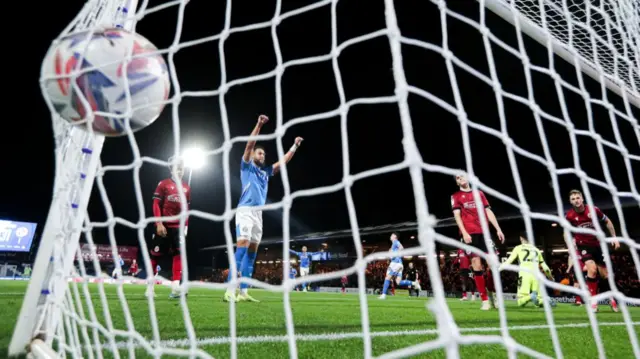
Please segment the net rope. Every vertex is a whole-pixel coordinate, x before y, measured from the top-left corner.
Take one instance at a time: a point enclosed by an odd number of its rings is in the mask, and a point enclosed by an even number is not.
[[[601,69],[604,75],[621,82],[636,92],[640,91],[640,24],[637,19],[640,8],[639,2],[627,1],[596,1],[590,0],[584,1],[570,0],[566,1],[558,0],[516,0],[512,4],[516,10],[541,27],[547,30],[550,35],[575,51],[577,56],[581,56]],[[507,4],[511,4],[510,0],[498,0]]]
[[[393,255],[436,257],[435,241],[480,254],[478,250],[435,232],[436,219],[430,214],[423,184],[423,171],[453,175],[466,172],[472,186],[521,210],[531,239],[533,218],[554,221],[563,225],[567,239],[570,225],[564,218],[558,175],[572,173],[579,177],[587,203],[593,200],[588,184],[606,188],[611,192],[616,212],[623,213],[619,198],[628,197],[640,203],[640,196],[629,164],[640,157],[629,152],[617,132],[616,143],[606,141],[595,132],[576,129],[562,100],[563,118],[557,118],[543,111],[534,101],[504,91],[500,86],[490,45],[499,46],[521,59],[528,77],[535,71],[551,75],[566,88],[587,95],[583,82],[576,88],[559,77],[553,66],[543,69],[530,64],[521,38],[517,49],[511,48],[492,34],[485,22],[485,10],[477,22],[448,9],[446,1],[436,1],[442,16],[443,46],[427,43],[401,36],[393,0],[384,0],[386,28],[339,43],[337,35],[337,0],[325,0],[285,13],[281,12],[282,1],[278,1],[271,21],[231,28],[232,1],[227,1],[224,29],[219,34],[197,40],[180,42],[180,26],[173,45],[159,53],[167,54],[175,95],[168,101],[176,105],[184,97],[218,96],[220,104],[224,144],[209,155],[223,154],[226,209],[223,215],[214,215],[197,210],[182,213],[179,217],[183,222],[188,215],[225,223],[225,238],[232,271],[238,271],[232,258],[234,240],[230,228],[234,216],[230,190],[229,155],[232,144],[247,141],[249,136],[231,137],[224,96],[231,87],[272,77],[276,77],[276,132],[258,136],[259,140],[276,139],[278,158],[285,154],[282,138],[288,128],[300,123],[340,116],[344,179],[339,184],[291,192],[286,164],[282,169],[284,196],[283,201],[266,205],[262,210],[283,208],[283,284],[271,285],[247,277],[227,283],[184,282],[185,289],[198,287],[216,289],[234,287],[241,281],[257,288],[283,293],[289,356],[298,358],[296,334],[289,292],[299,284],[339,278],[344,275],[357,274],[364,358],[373,358],[372,340],[377,334],[370,329],[365,273],[367,263],[392,255],[378,252],[364,257],[351,187],[358,180],[404,169],[409,169],[415,200],[419,245]],[[187,335],[179,345],[161,340],[154,300],[148,300],[151,336],[146,338],[137,331],[121,280],[117,285],[117,296],[125,317],[125,328],[115,328],[104,283],[98,281],[98,300],[90,294],[87,269],[79,260],[79,276],[87,280],[80,283],[66,281],[71,271],[68,256],[81,256],[80,249],[69,254],[69,238],[78,230],[72,224],[83,218],[83,232],[92,252],[91,263],[96,274],[102,272],[91,233],[93,228],[108,228],[113,258],[117,258],[115,224],[137,229],[145,272],[153,274],[143,229],[157,218],[144,218],[144,202],[138,172],[143,163],[166,165],[165,161],[141,156],[132,133],[129,133],[135,161],[126,166],[99,166],[95,181],[109,219],[104,222],[92,222],[86,213],[77,213],[67,205],[51,209],[61,214],[49,273],[34,335],[44,335],[49,344],[60,353],[73,357],[103,358],[103,351],[114,357],[135,357],[135,350],[142,349],[155,357],[163,355],[212,358],[198,346],[204,342],[197,337],[185,297],[179,300]],[[567,42],[576,55],[595,61],[602,74],[623,82],[638,96],[639,7],[632,1],[603,1],[608,7],[587,4],[584,11],[559,0],[519,1],[493,0],[506,3],[536,22],[545,36]],[[326,194],[344,189],[357,260],[351,268],[289,280],[290,213],[292,202],[298,198]],[[404,162],[353,174],[350,170],[347,113],[354,104],[398,103],[403,134]],[[383,354],[380,358],[399,358],[444,348],[448,357],[458,357],[460,345],[483,343],[503,344],[511,359],[522,353],[540,359],[548,356],[517,342],[511,335],[505,311],[502,285],[498,276],[494,276],[499,305],[499,334],[483,335],[458,327],[447,305],[439,266],[435,260],[426,260],[434,297],[426,307],[434,315],[437,327],[435,339]],[[424,162],[417,149],[407,99],[410,93],[426,98],[456,116],[460,122],[466,161],[464,169],[444,167]],[[387,37],[391,50],[395,88],[394,96],[347,100],[338,63],[338,55],[349,46],[379,37]],[[283,121],[281,78],[286,68],[331,60],[341,105],[333,111]],[[575,168],[556,168],[547,143],[543,137],[544,156],[533,154],[521,148],[510,138],[503,109],[505,97],[530,105],[537,124],[550,120],[566,127],[571,137]],[[288,18],[326,6],[331,7],[332,44],[330,54],[284,61],[276,32],[278,25]],[[231,34],[271,27],[277,66],[270,72],[230,81],[226,78],[224,44]],[[504,141],[516,186],[517,198],[511,198],[485,184],[475,175],[469,140],[469,129],[478,130]],[[222,82],[215,91],[182,91],[177,81],[172,54],[180,49],[218,40]],[[446,64],[455,103],[447,103],[435,95],[410,85],[405,79],[401,46],[417,46],[441,53]],[[99,140],[92,134],[73,137],[79,131],[54,116],[57,158],[56,182],[64,182],[73,188],[80,188],[78,172],[86,171],[88,152]],[[499,131],[474,122],[466,116],[453,67],[471,74],[494,88],[502,127]],[[557,207],[557,214],[532,212],[527,204],[517,168],[516,155],[525,156],[547,167],[551,175]],[[486,44],[490,74],[483,74],[461,61],[447,46],[447,18],[459,19],[479,30]],[[141,217],[136,224],[121,218],[112,210],[102,178],[108,171],[133,170],[137,204]],[[93,0],[89,2],[62,35],[122,19],[126,1]],[[596,143],[604,166],[605,182],[591,178],[580,167],[575,143],[578,135],[588,136]],[[614,186],[602,146],[617,150],[624,158],[628,171],[630,192],[621,192]],[[613,296],[618,300],[635,357],[640,357],[637,333],[626,303],[640,305],[640,300],[626,296],[619,291],[611,274],[609,281]],[[576,271],[581,290],[549,281],[540,273],[534,273],[541,283],[542,296],[547,297],[547,288],[588,296],[582,272]],[[550,305],[545,301],[544,310],[556,358],[564,356]],[[136,17],[179,5],[178,26],[184,22],[186,0],[169,2],[152,8],[144,1]],[[229,308],[231,358],[237,358],[237,349],[242,340],[237,335],[236,304],[231,302]],[[640,268],[639,245],[630,239],[622,215],[619,240],[629,246],[636,270]],[[610,113],[631,123],[640,142],[640,126],[631,112],[628,98],[623,96],[625,112],[610,107]],[[606,357],[595,314],[589,312],[589,320],[600,357]],[[597,230],[577,229],[573,231],[599,235],[603,253],[609,253],[602,230],[596,222]],[[496,274],[499,263],[491,245],[486,259]],[[184,276],[188,277],[185,244],[181,243]],[[177,106],[173,106],[173,126],[179,128]],[[69,203],[76,203],[77,191],[69,191]],[[181,148],[177,129],[174,133],[175,149]],[[484,237],[489,238],[488,222],[483,218]],[[605,299],[611,295],[603,292],[592,299]],[[530,78],[527,93],[534,93]],[[613,273],[610,260],[606,257],[607,268]],[[475,201],[481,203],[478,193],[474,191]],[[508,266],[508,270],[518,271],[518,266]],[[545,8],[543,17],[538,4]],[[61,165],[72,162],[76,167]],[[589,122],[595,121],[589,111]],[[486,0],[479,0],[482,9]],[[576,263],[574,250],[570,254]]]

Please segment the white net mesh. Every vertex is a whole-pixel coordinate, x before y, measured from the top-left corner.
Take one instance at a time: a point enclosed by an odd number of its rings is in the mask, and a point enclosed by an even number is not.
[[[640,87],[639,61],[638,56],[640,25],[637,20],[639,8],[637,2],[625,1],[563,1],[557,0],[535,1],[520,0],[512,2],[515,9],[546,31],[556,39],[570,48],[587,61],[593,64],[602,71],[603,75],[622,82],[631,89],[637,92]],[[505,0],[504,3],[511,3]]]
[[[628,336],[627,351],[640,358],[635,321],[628,304],[640,304],[640,300],[624,296],[611,278],[612,293],[598,295],[595,300],[616,296],[623,315],[614,322],[599,322],[594,313],[588,312],[588,322],[555,324],[558,319],[548,302],[544,302],[545,325],[516,327],[509,325],[500,277],[494,276],[500,313],[488,327],[459,328],[446,298],[439,262],[432,260],[425,261],[434,299],[427,304],[435,319],[435,328],[412,332],[373,331],[364,268],[381,255],[364,256],[351,187],[355,181],[403,169],[410,172],[415,201],[419,246],[404,250],[400,255],[436,258],[436,242],[469,250],[476,250],[435,232],[424,187],[423,172],[456,175],[460,169],[424,163],[416,143],[408,100],[410,94],[425,98],[459,119],[466,162],[464,167],[473,186],[519,209],[531,234],[533,218],[558,222],[567,229],[562,206],[564,195],[559,191],[558,175],[573,173],[579,177],[587,202],[593,201],[588,184],[609,189],[617,214],[622,214],[621,199],[627,198],[640,204],[640,197],[632,167],[640,161],[640,155],[622,140],[616,123],[630,123],[635,140],[640,144],[640,126],[631,105],[639,103],[640,19],[638,4],[634,0],[566,2],[558,0],[522,1],[480,1],[480,20],[469,18],[444,1],[433,1],[443,18],[460,20],[481,32],[483,41],[521,59],[525,73],[548,73],[560,86],[587,98],[587,108],[594,102],[583,85],[580,70],[588,66],[609,89],[622,95],[622,105],[612,106],[604,91],[597,103],[609,110],[615,133],[614,140],[603,139],[590,125],[589,130],[577,130],[563,102],[563,89],[552,95],[560,99],[562,118],[550,115],[534,101],[532,85],[528,82],[529,99],[502,90],[491,51],[487,50],[489,73],[482,73],[463,62],[447,47],[402,36],[393,0],[384,0],[385,26],[379,30],[339,43],[337,39],[337,1],[321,1],[283,13],[281,0],[271,21],[232,28],[232,1],[227,2],[224,31],[214,36],[177,44],[160,52],[173,54],[181,48],[218,40],[222,65],[225,61],[224,45],[231,34],[266,28],[276,29],[282,21],[325,7],[331,8],[331,51],[325,55],[284,62],[277,35],[273,35],[277,66],[267,73],[228,81],[223,67],[219,89],[207,92],[190,92],[189,96],[219,96],[225,144],[211,153],[224,155],[226,211],[220,216],[193,210],[189,215],[225,223],[225,234],[232,270],[236,270],[232,256],[234,239],[229,229],[234,217],[230,190],[234,185],[228,172],[232,143],[246,141],[247,137],[231,137],[224,96],[230,88],[272,77],[276,78],[275,132],[259,139],[277,139],[278,158],[285,154],[282,136],[292,125],[341,116],[342,150],[345,177],[336,185],[291,192],[286,166],[282,168],[284,200],[264,208],[283,208],[283,285],[271,285],[249,278],[242,281],[271,292],[282,292],[283,313],[286,336],[238,336],[237,303],[228,305],[228,336],[209,338],[201,337],[186,297],[180,297],[179,304],[183,331],[169,339],[163,336],[166,308],[149,298],[146,306],[133,305],[122,280],[112,288],[99,279],[103,269],[95,253],[91,257],[94,275],[79,260],[77,272],[83,282],[68,281],[76,254],[80,256],[78,240],[82,226],[87,243],[93,248],[92,229],[108,228],[113,259],[118,255],[114,229],[115,223],[137,229],[143,261],[142,266],[148,274],[153,272],[143,229],[155,219],[144,216],[135,224],[114,214],[102,178],[109,171],[134,169],[136,197],[131,199],[144,215],[144,197],[137,173],[144,161],[131,134],[134,160],[130,166],[100,167],[98,158],[104,138],[70,127],[54,116],[57,158],[56,191],[32,279],[9,352],[18,353],[34,338],[40,338],[61,355],[87,358],[153,356],[213,357],[207,352],[210,345],[229,344],[228,356],[236,359],[240,345],[285,342],[290,357],[305,357],[298,351],[301,343],[359,338],[359,350],[366,359],[378,355],[385,358],[403,357],[440,349],[448,357],[459,357],[463,344],[502,344],[511,359],[522,353],[536,358],[572,356],[563,345],[563,328],[591,327],[598,357],[606,357],[600,327],[624,327]],[[321,281],[357,273],[361,331],[299,334],[295,327],[290,291],[304,280],[287,280],[290,266],[289,234],[292,201],[296,198],[324,194],[344,189],[357,259],[349,269],[308,276],[304,281]],[[577,149],[573,146],[574,167],[557,169],[542,134],[543,156],[522,149],[508,134],[504,112],[500,109],[501,131],[470,120],[464,109],[455,72],[461,70],[494,88],[499,110],[506,98],[528,104],[537,124],[548,121],[564,125],[573,140],[582,135],[621,154],[626,166],[627,191],[619,191],[608,169],[605,152],[597,152],[603,164],[604,180],[598,180],[581,169]],[[398,103],[402,128],[404,162],[352,174],[346,125],[349,110],[357,104]],[[395,91],[393,96],[347,99],[337,58],[347,47],[379,37],[388,37]],[[332,62],[341,105],[332,111],[283,121],[281,78],[286,68],[326,61]],[[485,5],[542,43],[559,43],[566,49],[564,56],[578,68],[579,85],[572,85],[555,71],[553,64],[543,69],[530,63],[522,40],[515,48],[498,39],[486,23]],[[475,175],[469,140],[470,128],[501,139],[507,151],[516,186],[516,195],[512,198],[485,184]],[[440,53],[450,75],[453,102],[446,101],[407,82],[402,50],[411,45]],[[516,154],[541,163],[549,170],[557,212],[552,214],[531,211],[517,169]],[[63,34],[110,23],[128,27],[123,19],[132,14],[136,3],[104,0],[90,1]],[[96,183],[108,217],[106,222],[92,222],[84,212],[96,171]],[[544,353],[514,334],[517,330],[548,329],[553,351]],[[382,349],[374,348],[374,338],[428,334],[420,343]],[[186,1],[173,1],[152,8],[145,2],[138,11],[138,20],[151,13],[178,6],[178,26],[183,26]],[[620,215],[620,239],[631,249],[632,265],[639,269],[638,246],[627,232],[624,216]],[[190,282],[183,287],[219,290],[236,284]],[[547,280],[538,272],[538,278],[552,288],[589,296],[587,290],[568,288]],[[186,93],[174,81],[172,101],[177,103]],[[486,259],[495,273],[499,263],[493,249]],[[225,319],[218,316],[209,319],[210,325],[224,325]],[[456,35],[447,33],[447,21],[442,21],[443,38]],[[173,125],[174,134],[180,131],[176,110]],[[163,161],[145,157],[145,162],[166,165]],[[582,288],[587,288],[579,270],[577,276]],[[173,61],[169,60],[170,72],[177,73]],[[182,261],[188,260],[183,242]],[[116,301],[118,318],[111,314]],[[43,356],[52,354],[36,346]],[[182,275],[189,277],[186,263]],[[609,253],[603,240],[602,252]],[[541,286],[542,295],[547,297],[547,290]],[[486,217],[483,230],[488,234]],[[425,316],[424,309],[415,315]],[[479,335],[486,330],[494,334]]]

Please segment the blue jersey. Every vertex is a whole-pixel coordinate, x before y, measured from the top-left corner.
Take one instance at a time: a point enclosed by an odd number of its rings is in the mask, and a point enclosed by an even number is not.
[[[396,240],[392,242],[391,252],[396,252],[400,250],[402,246],[399,240]],[[402,258],[399,256],[393,256],[391,260],[392,263],[402,263]]]
[[[269,177],[273,175],[273,166],[267,166],[262,168],[256,165],[252,160],[248,163],[241,159],[241,175],[242,193],[237,207],[248,207],[261,206],[265,204],[267,196]]]
[[[161,269],[160,265],[157,265],[156,270],[156,272],[160,272],[161,270]]]
[[[291,250],[290,251],[291,253],[296,255],[299,257],[300,265],[301,268],[309,268],[310,264],[312,260],[312,256],[318,255],[320,253],[318,252],[298,252]]]
[[[121,257],[119,260],[119,263],[121,267],[124,266],[125,263],[123,259]]]
[[[297,274],[297,270],[295,268],[291,268],[290,273],[289,275],[290,279],[295,279]]]

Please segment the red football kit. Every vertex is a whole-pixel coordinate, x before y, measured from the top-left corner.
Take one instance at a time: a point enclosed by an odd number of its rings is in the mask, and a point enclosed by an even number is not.
[[[483,234],[477,206],[472,191],[464,191],[460,190],[451,196],[451,204],[453,210],[460,210],[460,214],[465,230],[470,234]],[[482,191],[478,191],[480,198],[485,209],[490,207],[489,203]]]
[[[159,182],[153,196],[153,212],[155,217],[180,215],[181,211],[181,204],[180,200],[179,187],[173,179],[169,178]],[[187,204],[187,211],[191,198],[191,191],[189,185],[184,182],[182,184]],[[166,228],[177,228],[180,224],[180,220],[164,221],[163,223]],[[188,225],[188,218],[187,221],[185,225]]]
[[[585,205],[583,212],[578,212],[572,207],[566,214],[566,219],[575,227],[596,229],[595,228],[593,221],[591,217],[590,209],[590,205]],[[591,234],[577,233],[573,234],[577,248],[586,247],[599,247],[600,245],[597,237]],[[598,221],[603,222],[607,219],[606,215],[597,207],[592,207]]]
[[[179,219],[163,221],[167,233],[164,237],[157,235],[155,227],[150,249],[152,267],[156,270],[157,266],[157,259],[168,253],[172,254],[172,279],[175,281],[181,279],[182,271],[182,265],[180,255],[180,233],[179,231],[180,223]],[[153,194],[153,213],[155,217],[170,216],[180,215],[182,208],[178,184],[171,178],[163,180],[161,180]],[[188,211],[191,198],[191,191],[189,185],[184,182],[182,184]],[[188,226],[188,217],[184,225]]]

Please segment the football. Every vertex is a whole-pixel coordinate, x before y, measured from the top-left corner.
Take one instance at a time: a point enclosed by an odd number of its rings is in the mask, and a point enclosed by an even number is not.
[[[90,125],[93,130],[108,136],[118,136],[126,134],[129,126],[133,132],[139,130],[151,124],[159,117],[169,96],[170,84],[166,63],[153,44],[141,35],[122,29],[114,28],[75,33],[55,42],[50,48],[43,62],[41,74],[41,81],[44,97],[58,114],[68,122],[75,123],[86,128]],[[127,61],[129,55],[133,56]]]

